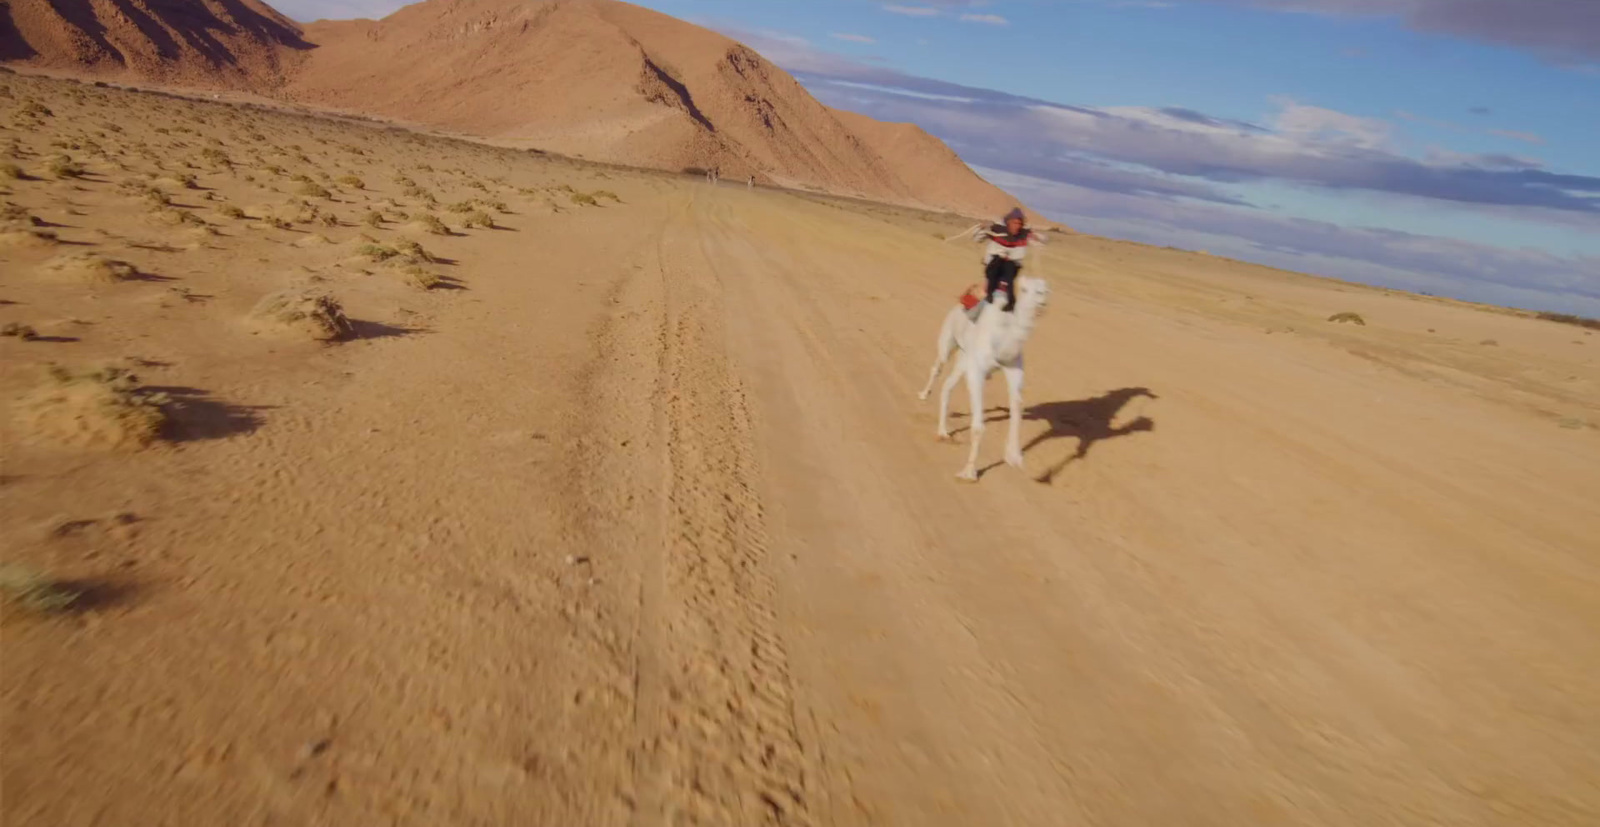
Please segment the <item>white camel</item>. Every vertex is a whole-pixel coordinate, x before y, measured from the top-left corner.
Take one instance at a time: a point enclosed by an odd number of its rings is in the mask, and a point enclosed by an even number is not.
[[[985,382],[996,369],[1002,372],[1008,384],[1010,412],[1005,461],[1018,469],[1023,466],[1020,433],[1024,373],[1023,354],[1024,346],[1048,300],[1050,285],[1039,277],[1019,276],[1015,279],[1016,304],[1013,312],[1005,312],[998,303],[984,303],[975,323],[958,303],[947,315],[939,335],[936,361],[930,371],[928,383],[918,396],[925,401],[953,351],[959,348],[954,369],[943,385],[940,401],[937,439],[950,440],[947,419],[950,396],[956,384],[965,378],[970,396],[971,442],[967,463],[957,477],[966,482],[977,482],[977,461],[981,439],[986,427],[983,395]]]

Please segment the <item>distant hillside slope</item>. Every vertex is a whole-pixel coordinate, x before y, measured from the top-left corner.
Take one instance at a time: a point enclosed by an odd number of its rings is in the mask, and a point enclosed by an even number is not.
[[[312,104],[526,144],[579,158],[671,170],[715,168],[728,180],[746,179],[987,217],[1009,210],[1015,199],[977,176],[948,147],[912,124],[886,124],[821,105],[794,78],[752,50],[718,33],[619,0],[425,0],[380,20],[328,21],[298,25],[257,0],[13,0],[0,6],[0,59],[44,67],[187,86],[247,89]]]
[[[294,22],[257,0],[11,0],[0,4],[0,60],[97,76],[128,78],[177,85],[263,90],[279,86],[302,54],[311,48]]]

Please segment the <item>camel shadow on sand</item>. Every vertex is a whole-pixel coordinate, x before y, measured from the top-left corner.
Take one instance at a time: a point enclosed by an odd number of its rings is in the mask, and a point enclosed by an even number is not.
[[[1150,417],[1141,415],[1121,426],[1113,424],[1124,408],[1133,400],[1141,398],[1155,399],[1160,398],[1146,387],[1121,388],[1089,399],[1040,403],[1025,408],[1022,417],[1025,422],[1046,422],[1049,428],[1024,442],[1022,450],[1026,454],[1047,443],[1066,438],[1075,438],[1078,442],[1075,451],[1035,476],[1037,482],[1048,484],[1072,463],[1086,458],[1093,446],[1106,440],[1154,430],[1156,424]],[[1009,409],[999,406],[986,410],[985,422],[1002,424],[1008,419]],[[997,461],[982,469],[980,475],[1003,463]]]

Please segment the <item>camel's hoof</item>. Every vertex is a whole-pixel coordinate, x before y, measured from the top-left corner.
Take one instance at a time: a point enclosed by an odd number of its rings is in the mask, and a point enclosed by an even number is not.
[[[926,401],[929,395],[929,394],[925,392],[923,393],[919,393],[917,397],[918,401]]]
[[[956,478],[958,482],[972,484],[978,482],[978,476],[975,471],[964,471],[957,474]]]
[[[935,435],[935,440],[942,443],[949,442],[953,441],[951,435],[942,433]]]
[[[1013,456],[1007,456],[1005,462],[1014,468],[1023,469],[1024,465],[1024,459],[1020,454]]]

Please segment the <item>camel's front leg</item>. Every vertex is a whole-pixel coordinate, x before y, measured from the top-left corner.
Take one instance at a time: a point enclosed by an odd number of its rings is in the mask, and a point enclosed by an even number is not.
[[[1024,377],[1023,367],[1019,358],[1017,365],[1003,368],[1009,391],[1009,403],[1010,407],[1008,436],[1005,454],[1005,461],[1012,466],[1021,469],[1025,463],[1020,444],[1020,427],[1022,416],[1022,392]]]
[[[956,384],[962,380],[966,373],[966,357],[964,353],[957,356],[955,368],[945,382],[941,391],[937,433],[937,439],[941,441],[949,440],[950,436],[948,428],[948,410],[950,397]]]
[[[966,482],[977,482],[978,478],[976,463],[979,453],[981,440],[986,427],[986,418],[983,397],[984,378],[980,369],[971,365],[970,359],[965,373],[969,391],[971,418],[971,442],[967,464],[957,476],[959,480]]]

